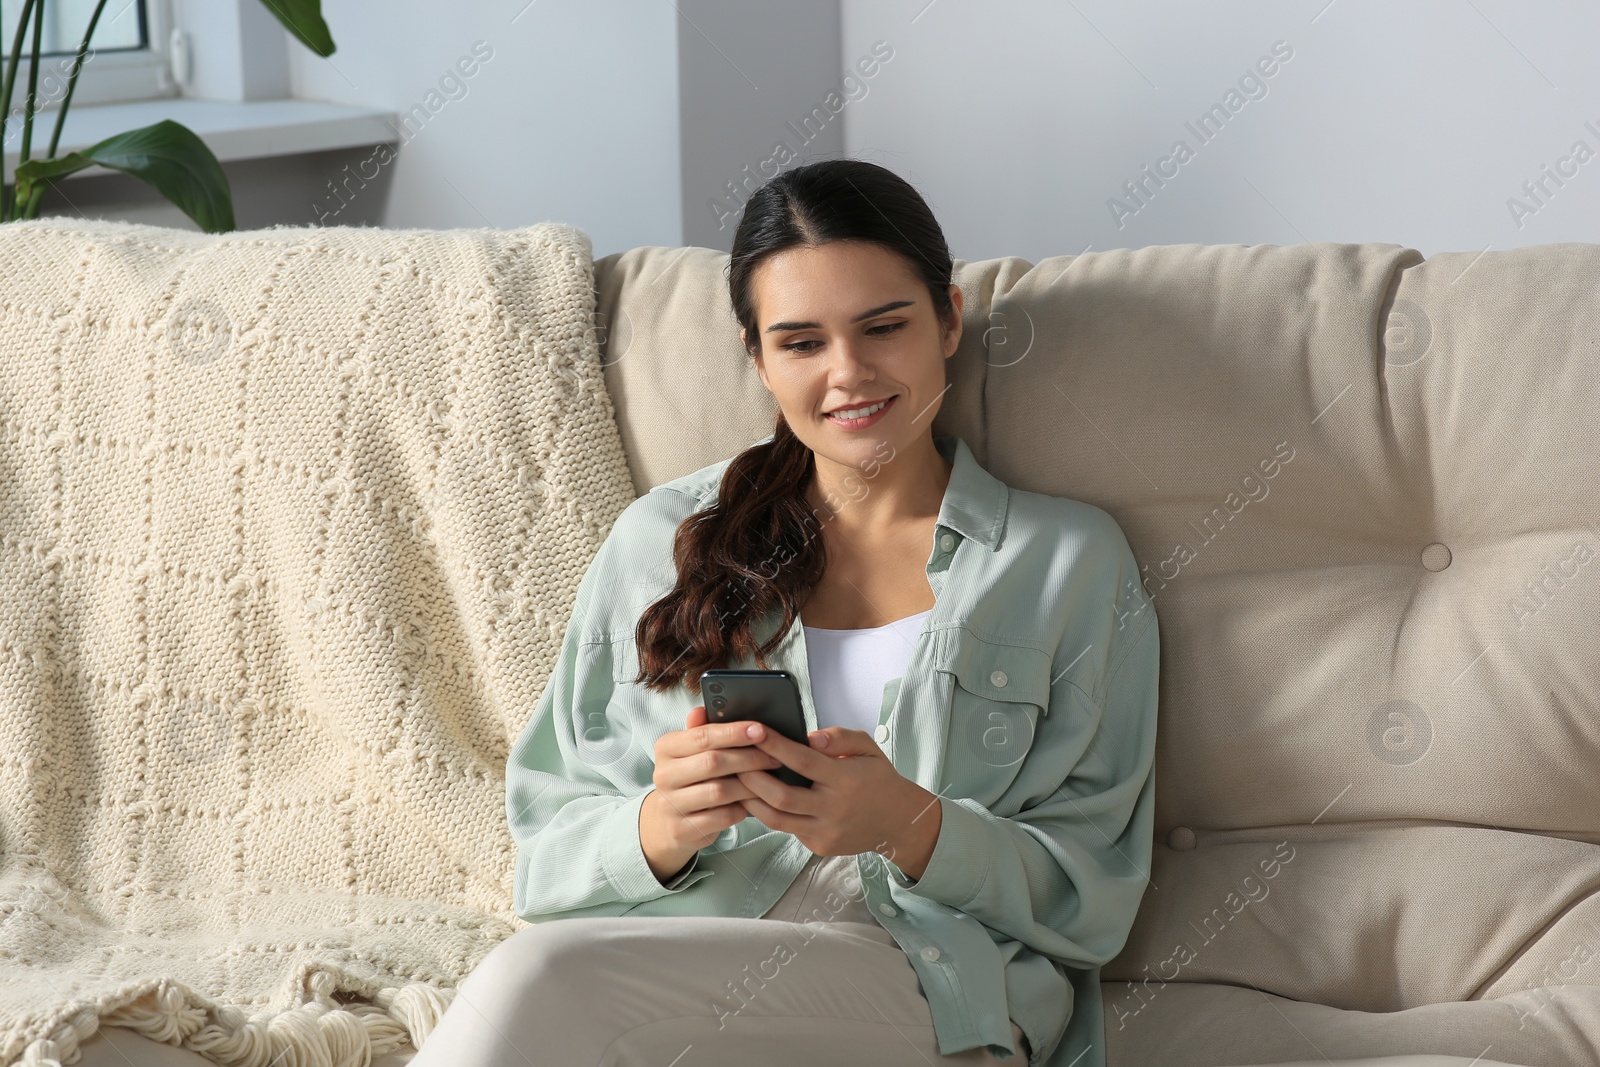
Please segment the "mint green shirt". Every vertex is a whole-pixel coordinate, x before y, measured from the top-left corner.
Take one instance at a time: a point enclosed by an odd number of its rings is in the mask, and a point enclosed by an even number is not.
[[[883,694],[878,744],[899,772],[940,797],[942,827],[921,879],[913,880],[876,851],[855,856],[868,908],[907,954],[930,1006],[941,1055],[986,1045],[998,1056],[1014,1052],[1009,1019],[1027,1034],[1037,1066],[1105,1067],[1100,968],[1123,948],[1148,880],[1152,849],[1159,653],[1157,616],[1121,527],[1106,511],[1084,502],[1010,488],[980,466],[961,437],[935,435],[936,448],[953,464],[925,569],[936,599],[904,673]],[[673,537],[681,521],[715,501],[730,457],[653,489],[624,509],[584,575],[556,666],[507,762],[507,814],[517,848],[513,909],[530,923],[594,915],[761,917],[780,898],[812,855],[793,834],[768,828],[752,815],[726,830],[665,885],[649,867],[638,838],[640,807],[652,785],[655,741],[679,728],[700,698],[680,686],[663,695],[636,684],[635,627],[644,610],[674,586]],[[817,729],[801,621],[796,618],[767,662],[796,675],[808,729]],[[776,632],[782,614],[775,609],[754,628],[758,643]],[[757,667],[748,657],[727,666]]]

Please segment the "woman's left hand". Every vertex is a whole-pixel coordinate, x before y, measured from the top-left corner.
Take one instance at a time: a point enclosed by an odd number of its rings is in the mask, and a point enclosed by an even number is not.
[[[823,856],[851,855],[870,850],[883,854],[912,878],[919,878],[938,838],[942,815],[937,796],[899,773],[868,732],[842,727],[811,731],[807,748],[761,725],[762,738],[751,743],[813,782],[811,788],[786,784],[767,771],[738,771],[738,778],[761,799],[742,800],[749,813],[769,828],[794,834],[811,852]]]

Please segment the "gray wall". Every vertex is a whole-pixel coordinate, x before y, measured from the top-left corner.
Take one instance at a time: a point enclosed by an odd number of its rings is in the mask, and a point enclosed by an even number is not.
[[[840,21],[838,0],[795,0],[782,4],[752,4],[745,0],[678,0],[677,40],[682,189],[683,244],[729,250],[744,202],[762,183],[798,163],[844,155],[843,121],[853,90],[840,85]]]

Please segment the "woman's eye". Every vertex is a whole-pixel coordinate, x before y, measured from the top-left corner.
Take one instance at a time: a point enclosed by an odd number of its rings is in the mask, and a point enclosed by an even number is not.
[[[884,324],[867,329],[866,333],[880,337],[887,336],[904,326],[904,322]],[[802,348],[801,346],[817,345],[822,343],[814,340],[806,340],[780,346],[781,348],[801,354],[808,354],[812,349],[808,347]]]

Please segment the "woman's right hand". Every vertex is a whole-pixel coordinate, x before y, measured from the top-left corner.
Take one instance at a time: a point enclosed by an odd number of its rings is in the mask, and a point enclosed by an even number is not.
[[[715,840],[719,833],[749,816],[742,800],[757,796],[736,777],[739,771],[777,769],[782,764],[754,745],[747,734],[748,721],[708,723],[703,704],[690,709],[684,729],[665,732],[655,743],[654,788],[645,798],[640,811],[640,844],[653,872],[663,884],[680,871],[701,848]]]

